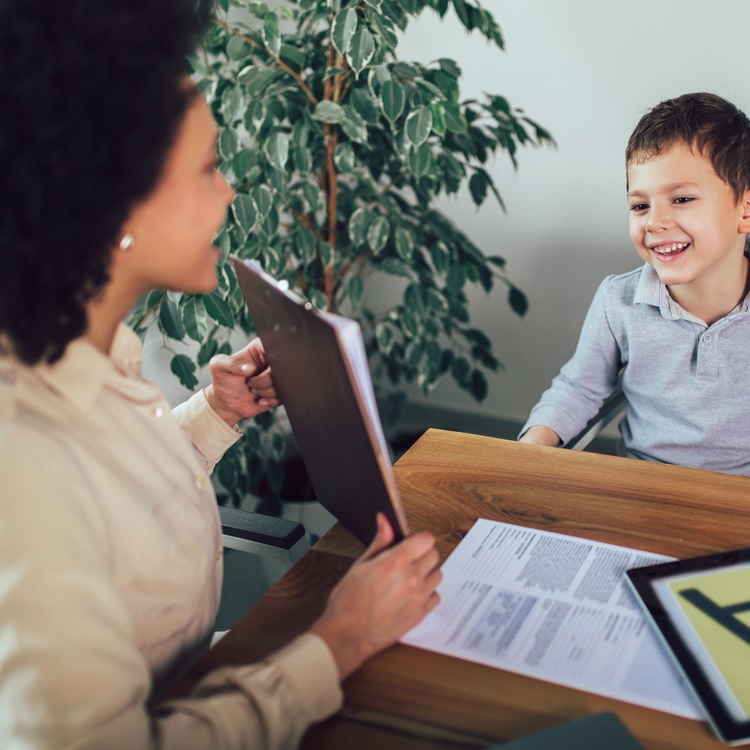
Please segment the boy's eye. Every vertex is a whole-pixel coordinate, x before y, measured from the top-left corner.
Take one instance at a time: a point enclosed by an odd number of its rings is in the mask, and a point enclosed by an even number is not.
[[[631,212],[640,212],[648,209],[648,204],[642,203],[638,203],[640,204],[635,204],[630,207]]]
[[[677,204],[683,204],[691,202],[696,199],[692,198],[694,197],[685,196],[681,196],[676,198],[674,202]]]

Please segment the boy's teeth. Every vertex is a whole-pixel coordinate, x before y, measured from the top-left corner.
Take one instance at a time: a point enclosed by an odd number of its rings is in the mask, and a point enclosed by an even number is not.
[[[680,251],[687,247],[688,243],[674,243],[670,246],[668,245],[656,247],[652,248],[657,252],[661,254],[669,254],[673,252]]]

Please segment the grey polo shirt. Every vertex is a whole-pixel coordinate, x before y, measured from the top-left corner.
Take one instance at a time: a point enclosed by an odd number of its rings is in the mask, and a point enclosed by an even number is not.
[[[728,315],[710,326],[683,309],[671,296],[650,265],[631,272],[605,278],[596,293],[584,323],[574,356],[563,368],[531,412],[522,433],[535,424],[548,425],[566,442],[576,435],[594,415],[615,386],[622,369],[622,387],[627,400],[626,414],[620,425],[621,439],[619,449],[622,455],[659,462],[683,465],[750,476],[750,294]]]

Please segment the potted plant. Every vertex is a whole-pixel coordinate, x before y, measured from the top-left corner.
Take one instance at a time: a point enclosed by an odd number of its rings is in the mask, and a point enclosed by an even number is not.
[[[527,298],[506,276],[504,259],[486,254],[433,206],[439,194],[456,194],[466,182],[477,207],[491,195],[505,208],[485,164],[497,152],[507,155],[515,168],[518,147],[553,142],[548,132],[499,95],[461,101],[459,64],[446,57],[426,64],[397,58],[399,34],[425,10],[445,15],[451,6],[465,28],[503,49],[501,31],[490,12],[465,0],[293,0],[272,4],[249,0],[216,0],[215,23],[198,54],[190,60],[195,81],[210,101],[219,126],[220,168],[237,192],[230,213],[217,241],[222,251],[218,290],[203,296],[152,292],[131,318],[136,331],[156,324],[166,339],[193,340],[196,354],[174,353],[170,367],[185,387],[196,387],[200,370],[216,352],[230,351],[229,332],[254,332],[227,255],[258,259],[268,273],[283,279],[318,308],[347,314],[361,322],[376,389],[414,382],[427,394],[447,375],[479,401],[487,395],[486,373],[500,366],[487,334],[471,325],[466,285],[479,285],[488,293],[504,286],[511,311],[523,316]],[[265,414],[243,426],[244,438],[222,461],[217,473],[225,494],[238,503],[259,475],[265,475],[270,491],[264,510],[280,492],[284,474],[279,465],[287,446],[274,414]],[[400,303],[381,310],[367,297],[367,279],[377,273],[392,277],[400,287]]]

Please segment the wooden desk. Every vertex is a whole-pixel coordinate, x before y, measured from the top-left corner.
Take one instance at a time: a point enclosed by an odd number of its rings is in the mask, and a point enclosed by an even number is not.
[[[436,535],[443,560],[479,517],[534,527],[675,556],[688,556],[750,545],[750,481],[746,478],[592,454],[546,448],[431,429],[396,463],[395,472],[412,531],[428,529]],[[705,724],[399,644],[373,659],[344,683],[345,707],[339,715],[309,730],[303,748],[399,748],[404,750],[480,747],[531,733],[602,709],[615,711],[646,748],[678,750],[724,748]],[[186,690],[210,668],[262,658],[306,629],[322,610],[327,594],[363,547],[338,524],[296,565],[193,671],[182,687]]]

